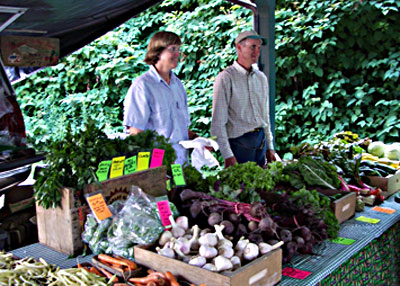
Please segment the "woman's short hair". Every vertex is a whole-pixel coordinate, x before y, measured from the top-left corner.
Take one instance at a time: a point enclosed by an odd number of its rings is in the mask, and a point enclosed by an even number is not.
[[[180,45],[181,41],[178,35],[172,32],[163,31],[155,33],[152,38],[151,38],[147,47],[147,50],[144,61],[149,65],[153,65],[157,63],[159,59],[159,57],[162,51],[166,48],[171,45]]]

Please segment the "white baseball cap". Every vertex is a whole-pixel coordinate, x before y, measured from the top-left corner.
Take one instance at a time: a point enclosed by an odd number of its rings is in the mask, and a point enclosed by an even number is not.
[[[239,34],[236,38],[235,40],[235,44],[237,44],[244,40],[248,38],[251,39],[259,39],[262,41],[262,45],[265,45],[267,42],[267,40],[259,35],[254,31],[252,30],[247,30],[249,31],[244,31]]]

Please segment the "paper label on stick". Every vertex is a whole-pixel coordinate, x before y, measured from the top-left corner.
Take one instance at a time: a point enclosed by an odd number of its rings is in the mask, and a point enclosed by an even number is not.
[[[157,198],[157,203],[156,201],[157,206],[160,216],[162,223],[165,228],[169,227],[171,224],[169,218],[172,214],[169,204],[168,197],[166,196],[162,196],[164,197]]]
[[[124,173],[125,175],[134,173],[135,171],[136,173],[137,165],[137,155],[130,157],[125,160],[124,169]]]
[[[164,153],[165,151],[161,149],[153,149],[151,159],[150,168],[160,167],[162,165],[163,161]]]
[[[96,172],[96,174],[100,182],[103,181],[107,180],[108,178],[109,169],[110,169],[112,162],[111,160],[107,161],[103,161],[99,163],[98,169]]]
[[[286,268],[282,270],[282,275],[287,276],[293,278],[302,280],[309,276],[312,272],[305,271],[297,269],[292,268],[290,267],[286,267]]]
[[[144,170],[148,169],[149,167],[150,156],[150,152],[140,152],[138,153],[137,166],[137,171]]]
[[[173,176],[174,181],[176,186],[185,186],[186,184],[184,177],[182,168],[180,164],[172,164],[171,167],[171,169]]]
[[[338,237],[335,239],[329,240],[332,242],[338,244],[346,245],[350,245],[354,243],[356,240],[346,238],[342,237]]]
[[[123,176],[125,157],[126,156],[119,156],[121,157],[116,157],[112,159],[112,162],[110,174],[110,179],[118,177]]]
[[[374,206],[376,207],[372,208],[373,211],[376,211],[388,214],[392,214],[396,211],[393,209],[387,208],[378,206]]]
[[[95,193],[97,194],[87,196],[86,198],[91,209],[97,220],[100,221],[112,216],[112,214],[109,209],[106,203],[102,194],[103,193]]]
[[[361,216],[355,219],[358,221],[362,221],[363,222],[375,224],[381,221],[379,220],[381,219],[377,219]]]

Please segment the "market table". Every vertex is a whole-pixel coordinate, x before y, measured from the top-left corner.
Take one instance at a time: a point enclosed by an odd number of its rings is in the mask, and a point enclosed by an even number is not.
[[[327,241],[314,248],[315,255],[299,255],[294,257],[290,264],[282,266],[312,272],[309,276],[302,280],[282,276],[280,286],[293,285],[364,285],[368,284],[379,285],[400,285],[400,204],[395,202],[393,196],[383,203],[379,207],[394,209],[394,213],[390,214],[374,211],[372,207],[366,207],[363,212],[356,213],[355,217],[341,224],[339,236],[355,240],[351,245],[344,245]],[[37,243],[10,251],[19,258],[28,256],[36,258],[42,257],[49,263],[57,265],[62,268],[67,268],[75,266],[78,258],[71,258],[67,255],[53,250],[41,244]],[[381,219],[378,223],[372,224],[355,220],[361,216],[369,218]],[[78,257],[80,263],[92,260],[92,255]]]
[[[366,207],[364,211],[356,213],[353,218],[341,224],[339,236],[355,240],[351,245],[344,245],[326,241],[313,249],[315,255],[299,255],[293,258],[290,264],[283,265],[283,269],[288,266],[295,269],[311,272],[311,274],[302,280],[283,276],[279,285],[283,286],[290,285],[382,285],[400,285],[400,203],[395,202],[393,196],[385,201],[380,207],[393,209],[395,212],[390,214],[374,211],[372,207]],[[381,219],[377,224],[362,222],[355,219],[362,217]]]

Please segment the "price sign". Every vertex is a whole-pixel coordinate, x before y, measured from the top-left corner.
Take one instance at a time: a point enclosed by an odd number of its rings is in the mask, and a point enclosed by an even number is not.
[[[354,243],[357,240],[355,240],[341,237],[337,237],[336,239],[329,240],[332,242],[338,244],[346,245],[350,245]]]
[[[96,173],[97,176],[100,182],[103,181],[107,180],[108,176],[108,173],[112,163],[111,159],[110,161],[103,161],[99,163],[98,169]]]
[[[169,218],[172,214],[169,204],[167,196],[163,196],[158,198],[157,199],[157,203],[156,201],[157,206],[160,216],[162,223],[164,226],[166,228],[170,227],[171,224]]]
[[[282,275],[293,278],[302,280],[308,277],[311,273],[311,272],[301,270],[292,268],[290,267],[286,267],[286,268],[282,270]]]
[[[392,214],[396,211],[393,209],[383,207],[375,206],[375,207],[371,209],[374,211],[376,211],[388,214]]]
[[[138,154],[137,171],[144,170],[148,169],[149,167],[150,156],[150,152],[139,152]]]
[[[116,157],[112,159],[112,162],[110,174],[110,178],[112,178],[119,177],[123,175],[124,167],[125,156],[120,156],[122,157]]]
[[[165,151],[161,149],[153,149],[150,166],[150,168],[153,168],[161,166],[163,161],[164,153]]]
[[[124,173],[125,175],[134,173],[135,171],[136,173],[137,165],[137,155],[130,157],[125,160],[124,169]]]
[[[379,220],[381,219],[377,219],[361,216],[359,217],[357,217],[356,220],[359,221],[365,222],[368,223],[375,224],[381,221]]]
[[[172,164],[171,167],[171,169],[174,181],[176,186],[185,186],[186,184],[184,177],[182,168],[180,164]]]
[[[96,218],[99,222],[107,218],[112,216],[112,215],[106,203],[102,194],[103,193],[95,193],[97,194],[87,196],[86,198],[91,209]]]

